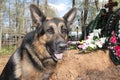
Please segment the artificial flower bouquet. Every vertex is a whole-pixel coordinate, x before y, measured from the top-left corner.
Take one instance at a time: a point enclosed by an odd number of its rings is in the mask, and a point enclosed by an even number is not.
[[[82,40],[78,46],[79,49],[85,52],[93,51],[98,49],[102,48],[105,43],[106,38],[105,37],[101,37],[99,36],[101,33],[101,29],[94,29],[92,33],[89,34],[86,38],[86,40]]]
[[[103,48],[103,46],[105,43],[106,38],[105,37],[101,37],[99,36],[101,33],[101,29],[94,29],[92,33],[90,33],[87,37],[86,35],[86,40],[78,41],[68,41],[68,45],[69,49],[78,49],[84,51],[82,52],[87,52],[96,50],[102,48]]]
[[[78,49],[78,43],[79,45],[80,41],[68,41],[67,44],[68,44],[68,48],[71,50],[76,49]]]

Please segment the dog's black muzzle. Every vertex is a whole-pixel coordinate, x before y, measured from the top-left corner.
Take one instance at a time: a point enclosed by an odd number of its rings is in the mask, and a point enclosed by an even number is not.
[[[48,42],[46,45],[47,49],[51,56],[55,61],[57,61],[61,59],[62,59],[63,55],[63,53],[67,48],[67,43],[64,41],[61,41],[57,42]]]
[[[67,48],[67,43],[62,41],[58,43],[57,44],[57,51],[60,53],[64,52]]]

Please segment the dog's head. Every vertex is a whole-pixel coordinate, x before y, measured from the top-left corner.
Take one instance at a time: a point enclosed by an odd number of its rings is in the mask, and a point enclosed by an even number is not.
[[[62,53],[66,50],[67,46],[67,39],[70,25],[72,24],[77,12],[76,8],[72,8],[69,12],[64,15],[63,18],[56,18],[58,17],[49,18],[44,15],[36,5],[32,4],[30,6],[31,15],[33,24],[33,26],[36,26],[36,30],[38,34],[37,36],[39,37],[39,41],[40,43],[45,45],[47,50],[54,60],[58,60],[62,58]]]

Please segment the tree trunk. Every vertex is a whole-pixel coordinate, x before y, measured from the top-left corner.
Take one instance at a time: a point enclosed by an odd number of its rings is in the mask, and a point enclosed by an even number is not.
[[[99,3],[98,0],[95,0],[95,3],[97,11],[99,11],[99,5],[98,7]]]
[[[0,26],[0,51],[2,47],[2,23]],[[1,19],[0,21],[1,23]]]
[[[81,19],[82,27],[85,26],[87,17],[88,11],[88,6],[89,0],[85,0],[84,5],[84,11],[81,12]]]
[[[2,47],[2,33],[3,21],[2,19],[3,17],[4,5],[5,4],[4,1],[0,1],[0,51]]]
[[[35,0],[32,0],[33,3],[35,3]]]
[[[47,9],[48,1],[46,0],[44,0],[44,4],[45,10],[44,8],[45,12],[46,17],[47,15]]]
[[[72,7],[76,6],[75,5],[75,0],[72,0]]]
[[[39,6],[39,0],[37,0],[37,6]]]
[[[88,6],[89,0],[85,0],[85,4],[84,11],[84,15],[83,19],[84,19],[83,25],[87,24],[86,23],[87,16],[88,12]]]
[[[88,11],[89,0],[85,0],[84,7],[84,11],[81,12],[81,18],[82,28],[82,32],[84,36],[84,39],[86,39],[86,23]]]
[[[1,7],[0,10],[0,51],[2,47],[2,19],[3,15]]]

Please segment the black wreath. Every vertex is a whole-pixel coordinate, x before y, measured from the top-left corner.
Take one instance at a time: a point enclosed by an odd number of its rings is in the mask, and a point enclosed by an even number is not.
[[[108,43],[109,53],[111,59],[115,65],[120,65],[120,56],[116,55],[117,53],[115,49],[114,50],[115,46],[120,46],[120,19],[119,22],[115,30],[113,31],[116,33],[112,34],[112,36],[108,39]],[[110,42],[110,38],[114,36],[116,36],[116,43],[112,43]]]
[[[111,59],[115,65],[120,65],[120,56],[119,58],[116,54],[116,51],[113,49],[109,49],[109,55]]]

